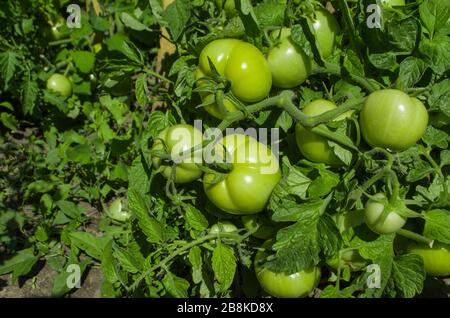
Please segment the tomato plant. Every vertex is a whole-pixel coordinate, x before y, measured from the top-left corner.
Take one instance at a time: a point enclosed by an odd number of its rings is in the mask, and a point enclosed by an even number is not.
[[[255,271],[259,282],[262,288],[269,294],[276,297],[285,298],[294,298],[307,296],[317,285],[321,276],[320,268],[314,267],[291,274],[274,272],[260,265],[260,262],[264,260],[267,256],[267,251],[273,242],[269,240],[262,245],[263,250],[258,251],[255,257]]]
[[[48,79],[46,84],[47,89],[51,90],[60,94],[63,96],[67,97],[71,95],[72,91],[72,85],[69,79],[65,76],[61,74],[52,74]]]
[[[198,151],[183,157],[182,153],[197,145],[201,144],[202,140],[202,133],[190,125],[177,124],[164,130],[157,136],[152,149],[155,151],[162,151],[167,150],[168,153],[175,156],[179,156],[176,166],[164,164],[163,159],[156,156],[152,158],[153,164],[157,169],[161,168],[163,174],[166,178],[170,178],[174,172],[174,181],[178,183],[184,183],[193,181],[197,179],[201,176],[202,172],[196,165],[196,161],[201,163],[201,155]]]
[[[290,38],[290,29],[284,28],[279,31],[273,31],[273,37],[275,38],[279,37],[280,42],[269,51],[267,58],[268,64],[272,74],[272,79],[273,85],[282,88],[291,88],[299,85],[305,81],[311,72],[311,59],[304,53],[302,49],[295,44]]]
[[[260,212],[265,208],[267,204],[273,189],[281,178],[281,174],[278,161],[269,148],[249,136],[241,134],[231,134],[218,141],[218,149],[224,147],[227,153],[231,156],[232,170],[226,175],[224,180],[215,183],[216,175],[212,173],[205,173],[203,180],[204,188],[207,196],[216,206],[226,212],[239,215],[252,214]]]
[[[0,9],[0,266],[1,295],[55,297],[84,295],[88,297],[203,298],[303,297],[338,298],[405,298],[447,296],[439,286],[448,285],[450,232],[449,119],[450,3],[438,0],[411,1],[225,0],[98,1],[79,0],[76,7],[68,1],[3,0]],[[64,283],[75,267],[80,274],[80,289]]]
[[[398,90],[390,89],[384,89],[372,93],[367,99],[361,111],[360,118],[362,132],[363,136],[367,143],[374,147],[381,147],[397,151],[405,150],[415,144],[423,135],[428,123],[428,114],[426,109],[422,102],[416,98],[411,98],[406,94]]]
[[[332,147],[328,143],[327,139],[312,132],[298,123],[295,128],[295,132],[297,144],[302,154],[308,159],[312,161],[326,163],[332,165],[337,165],[342,164],[342,161],[335,155]],[[318,115],[330,110],[336,109],[336,105],[332,102],[320,99],[310,103],[303,108],[303,113],[310,116]],[[344,115],[337,119],[344,119],[342,118],[348,115]]]

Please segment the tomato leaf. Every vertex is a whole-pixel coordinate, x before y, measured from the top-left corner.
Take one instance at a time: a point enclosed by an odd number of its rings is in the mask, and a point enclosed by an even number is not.
[[[206,230],[208,226],[208,222],[204,215],[201,213],[202,212],[190,204],[184,204],[183,207],[185,210],[185,218],[187,225],[188,228],[191,228],[200,231]]]
[[[149,214],[149,210],[148,205],[142,194],[138,192],[134,189],[129,189],[128,193],[128,197],[129,207],[131,212],[137,219],[140,227],[143,232],[147,237],[147,240],[152,243],[159,243],[163,241],[163,228],[162,224]]]
[[[428,238],[437,240],[444,243],[450,244],[450,211],[442,209],[438,209],[434,210],[428,211],[424,214],[425,221],[425,225],[423,234]]]
[[[236,269],[236,259],[232,248],[224,244],[219,243],[216,247],[213,252],[212,261],[212,267],[216,278],[220,285],[220,291],[226,291],[231,285],[233,281]]]
[[[176,298],[187,298],[188,296],[188,290],[190,286],[189,282],[183,278],[177,276],[170,272],[167,272],[162,281],[163,284],[168,293],[172,296]]]
[[[423,266],[423,262],[420,256],[411,254],[402,255],[396,256],[392,265],[392,274],[390,278],[395,286],[396,290],[398,290],[401,297],[407,298],[411,298],[418,294],[422,293],[424,278],[425,280],[425,271]]]

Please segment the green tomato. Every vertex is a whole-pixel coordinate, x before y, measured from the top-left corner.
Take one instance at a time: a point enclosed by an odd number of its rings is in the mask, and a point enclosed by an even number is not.
[[[268,65],[263,55],[256,47],[249,43],[234,39],[220,39],[212,42],[205,46],[200,55],[199,62],[199,73],[208,76],[214,75],[209,66],[208,57],[212,62],[220,75],[225,76],[231,83],[231,90],[236,97],[245,102],[256,102],[266,97],[271,89],[272,81],[271,73]]]
[[[221,221],[210,227],[209,234],[228,233],[237,232],[238,230],[238,228],[232,223],[228,221]]]
[[[47,88],[48,89],[58,93],[62,95],[63,96],[68,97],[71,95],[72,91],[72,85],[69,79],[65,76],[61,74],[52,74],[48,79],[46,84]]]
[[[272,33],[272,37],[280,36],[281,42],[270,50],[267,58],[268,64],[272,74],[272,81],[275,86],[282,88],[291,88],[299,85],[305,81],[310,74],[312,66],[311,59],[305,54],[303,50],[294,43],[290,37],[291,29],[284,28],[280,31],[275,31]]]
[[[318,284],[321,276],[321,271],[319,267],[314,267],[291,274],[274,272],[264,267],[262,267],[260,263],[267,257],[267,251],[258,251],[255,257],[255,261],[254,265],[257,278],[263,290],[274,297],[285,298],[291,298],[304,297],[311,293]],[[272,246],[273,242],[274,241],[270,240],[264,243],[261,247],[267,250]]]
[[[310,129],[304,127],[298,123],[295,129],[296,140],[299,148],[304,157],[314,162],[325,163],[331,165],[343,165],[342,161],[335,155],[332,148],[328,144],[327,139],[310,131]],[[304,114],[311,116],[319,115],[327,111],[337,108],[337,107],[333,102],[322,99],[318,99],[305,106],[302,110]],[[337,118],[336,120],[341,120],[350,115],[350,113],[345,113]]]
[[[193,126],[185,124],[178,124],[165,129],[159,134],[153,145],[152,150],[162,150],[166,149],[173,159],[175,158],[183,152],[197,145],[202,143],[202,133]],[[177,165],[175,171],[175,183],[184,183],[191,182],[197,179],[202,175],[202,171],[196,165],[196,163],[201,163],[202,149],[185,158],[178,158]],[[165,165],[161,159],[155,156],[152,159],[153,164],[156,169],[162,169],[162,174],[167,178],[169,178],[172,172],[172,165]]]
[[[124,222],[128,220],[131,216],[130,212],[123,206],[121,198],[116,198],[110,205],[106,210],[107,215],[114,220],[121,222]]]
[[[338,257],[339,253],[330,258],[326,260],[327,265],[336,270],[338,269],[339,263],[341,268],[348,267],[352,271],[360,271],[368,265],[368,261],[363,258],[360,254],[358,250],[354,249],[355,250],[347,250],[341,253],[341,258]]]
[[[336,45],[336,38],[340,30],[339,24],[334,16],[328,11],[324,9],[320,9],[315,11],[315,18],[312,22],[312,26],[315,32],[317,45],[322,57],[326,58],[332,54]]]
[[[382,193],[378,193],[368,200],[365,206],[365,222],[368,227],[374,232],[378,234],[388,234],[396,232],[404,226],[406,222],[406,218],[402,216],[398,213],[397,209],[391,206],[386,199],[385,195]],[[383,220],[382,216],[383,212],[386,208],[390,210],[385,219]]]
[[[399,6],[405,6],[405,0],[380,0],[382,5],[386,7]]]
[[[216,174],[206,173],[203,179],[204,188],[207,196],[212,203],[219,208],[229,213],[238,215],[253,214],[260,212],[264,209],[269,199],[273,189],[281,178],[281,174],[278,160],[269,148],[252,137],[242,134],[231,134],[222,138],[216,145],[216,155],[219,157],[217,161],[224,161],[232,164],[232,170],[227,174],[223,180],[217,181]],[[224,157],[224,148],[226,149],[227,157]]]
[[[423,135],[428,124],[428,113],[423,103],[416,98],[411,98],[402,91],[393,89],[384,89],[373,92],[369,95],[362,108],[360,115],[360,121],[362,134],[366,142],[373,147],[379,147],[397,151],[405,150],[415,144]]]
[[[251,235],[257,238],[266,240],[274,237],[281,226],[279,223],[273,222],[270,218],[265,215],[262,214],[242,216],[241,219],[244,226],[248,231],[253,231],[258,225],[258,229]]]
[[[408,247],[408,252],[421,256],[424,262],[424,267],[427,274],[434,276],[450,276],[450,245],[438,242],[434,242],[434,244],[432,248],[424,244],[420,244],[416,243],[412,244]]]

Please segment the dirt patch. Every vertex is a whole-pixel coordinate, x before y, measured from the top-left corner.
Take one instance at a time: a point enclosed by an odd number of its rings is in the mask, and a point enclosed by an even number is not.
[[[19,279],[18,284],[14,285],[11,284],[11,275],[9,274],[0,276],[0,298],[45,298],[52,297],[52,292],[53,282],[58,273],[48,266],[44,266],[35,277],[26,277]],[[75,289],[65,297],[78,298],[101,298],[101,291],[102,275],[100,269],[94,267],[89,269],[82,282],[81,288]]]

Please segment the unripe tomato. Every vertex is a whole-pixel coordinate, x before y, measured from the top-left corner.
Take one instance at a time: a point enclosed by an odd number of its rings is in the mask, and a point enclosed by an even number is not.
[[[248,231],[253,231],[258,225],[258,229],[251,235],[257,238],[266,240],[274,237],[279,229],[282,228],[280,224],[272,221],[266,216],[261,214],[251,215],[242,216],[241,219],[244,226]]]
[[[318,49],[322,57],[326,58],[332,54],[334,49],[336,45],[336,40],[337,36],[340,31],[339,25],[336,19],[333,14],[328,11],[324,9],[320,9],[315,11],[315,19],[312,23],[313,28],[315,32]]]
[[[404,226],[406,222],[406,218],[397,213],[397,209],[391,206],[386,199],[385,195],[382,193],[378,193],[368,200],[365,206],[365,221],[368,227],[374,232],[380,234],[388,234],[396,232]],[[386,208],[389,209],[389,213],[383,221],[382,217],[382,213]]]
[[[342,161],[335,155],[332,148],[328,144],[327,139],[310,131],[310,129],[304,127],[299,123],[297,122],[295,130],[297,144],[302,154],[308,159],[315,162],[325,163],[331,165],[342,165]],[[318,99],[305,106],[302,110],[306,115],[313,116],[319,115],[327,111],[337,108],[337,107],[333,102],[322,99]],[[338,121],[348,116],[351,113],[345,113],[337,118]]]
[[[265,268],[260,265],[261,261],[267,257],[267,251],[258,251],[255,257],[255,261],[254,265],[257,278],[263,290],[274,297],[285,298],[291,298],[304,297],[311,293],[318,284],[321,276],[321,271],[319,267],[313,267],[293,274],[277,273]],[[262,248],[269,249],[272,245],[274,241],[270,240],[262,244]]]
[[[110,205],[106,210],[107,215],[114,220],[121,222],[124,222],[128,220],[131,216],[131,215],[127,208],[122,204],[122,199],[120,198],[116,198]]]
[[[166,146],[168,153],[174,159],[183,152],[197,145],[202,143],[202,133],[193,126],[185,124],[178,124],[165,129],[159,134],[153,145],[152,150],[164,150]],[[175,183],[185,183],[193,181],[197,179],[201,176],[202,172],[196,165],[196,163],[201,163],[202,153],[201,149],[185,158],[178,158],[179,163],[177,163],[175,174]],[[152,157],[153,166],[157,169],[163,167],[163,175],[167,178],[169,178],[172,172],[172,165],[165,165],[161,159],[156,156]]]
[[[48,89],[58,93],[66,97],[70,96],[72,92],[72,85],[69,79],[65,76],[61,74],[55,74],[51,75],[48,79],[46,84],[47,88]]]
[[[411,98],[402,91],[393,89],[383,89],[371,93],[366,100],[362,108],[360,115],[360,119],[362,134],[366,142],[373,147],[380,147],[396,151],[406,150],[417,142],[423,135],[428,124],[428,113],[423,103],[416,98]]]
[[[432,248],[424,244],[419,244],[417,243],[409,245],[408,252],[421,256],[424,262],[424,267],[427,274],[434,276],[450,276],[450,245],[438,242],[434,242],[434,244]]]
[[[305,81],[310,74],[312,66],[311,59],[305,54],[303,50],[294,43],[290,37],[291,29],[284,28],[280,31],[275,31],[272,33],[272,37],[280,37],[281,42],[270,50],[267,58],[268,64],[272,74],[272,81],[275,86],[282,88],[291,88],[299,85]]]
[[[337,270],[340,262],[340,268],[348,267],[352,271],[359,271],[368,265],[368,261],[363,258],[358,251],[359,250],[353,249],[355,250],[348,250],[341,253],[341,257],[339,261],[339,253],[330,258],[326,260],[327,265],[331,267],[336,270]]]
[[[219,222],[210,227],[209,234],[225,233],[229,233],[238,231],[238,228],[232,223],[228,221],[219,221]]]
[[[219,208],[229,213],[238,215],[253,214],[260,212],[265,208],[273,189],[281,178],[281,174],[278,160],[269,148],[252,137],[242,134],[232,134],[224,137],[216,143],[216,154],[225,162],[231,163],[233,169],[226,175],[225,179],[218,182],[215,174],[209,173],[205,174],[203,180],[204,188],[207,196],[211,202]],[[224,157],[224,147],[227,153],[227,158]]]
[[[272,77],[267,62],[262,54],[256,47],[249,43],[234,39],[220,39],[212,42],[205,46],[200,55],[199,62],[199,74],[205,76],[212,76],[213,74],[209,66],[208,57],[212,62],[220,75],[225,76],[231,83],[231,90],[236,97],[245,102],[256,102],[266,97],[271,89]]]
[[[397,6],[404,6],[405,4],[405,0],[381,0],[381,4],[384,6],[388,7]]]

